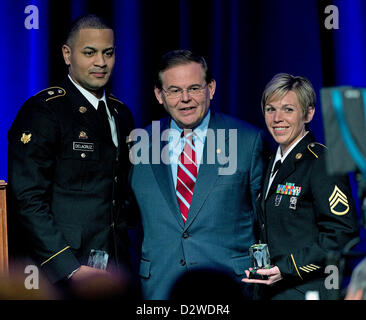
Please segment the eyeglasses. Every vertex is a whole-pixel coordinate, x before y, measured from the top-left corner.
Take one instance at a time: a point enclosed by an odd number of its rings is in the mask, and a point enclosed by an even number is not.
[[[207,86],[207,84],[204,86],[198,85],[194,85],[186,89],[184,89],[177,87],[170,88],[167,90],[166,90],[162,88],[162,91],[164,91],[167,97],[174,99],[175,98],[180,98],[183,94],[184,90],[185,91],[191,96],[197,96],[203,93],[203,92]]]

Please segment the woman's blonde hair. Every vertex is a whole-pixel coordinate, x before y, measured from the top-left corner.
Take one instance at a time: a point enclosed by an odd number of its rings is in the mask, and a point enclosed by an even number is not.
[[[274,76],[266,86],[264,91],[262,95],[261,105],[263,113],[265,107],[269,102],[275,98],[281,98],[285,95],[290,91],[293,91],[297,97],[303,112],[304,117],[308,113],[309,107],[315,107],[316,99],[316,95],[312,85],[309,80],[304,77],[298,76],[293,76],[289,74],[285,73],[279,73]]]

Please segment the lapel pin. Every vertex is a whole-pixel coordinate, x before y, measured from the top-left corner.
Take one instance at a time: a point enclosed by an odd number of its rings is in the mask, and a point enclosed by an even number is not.
[[[277,194],[275,198],[275,206],[279,206],[282,199],[282,195],[281,194]]]
[[[88,137],[86,133],[87,132],[81,131],[79,134],[79,139],[88,139]]]
[[[83,114],[84,113],[87,111],[87,108],[83,106],[82,105],[79,109],[79,112]]]

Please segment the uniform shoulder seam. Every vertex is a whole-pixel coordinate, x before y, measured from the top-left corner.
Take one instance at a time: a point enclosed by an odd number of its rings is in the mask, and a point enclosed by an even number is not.
[[[33,96],[44,96],[45,100],[46,101],[47,101],[64,96],[65,94],[66,96],[66,91],[64,88],[57,86],[53,86],[40,91]]]
[[[123,105],[125,105],[125,104],[114,96],[115,95],[110,94],[109,97],[110,99],[118,102]]]
[[[312,154],[317,158],[319,158],[317,150],[315,150],[315,149],[317,145],[321,147],[322,149],[326,149],[328,148],[324,145],[320,143],[316,142],[311,142],[313,143],[308,144],[307,148],[311,153]]]

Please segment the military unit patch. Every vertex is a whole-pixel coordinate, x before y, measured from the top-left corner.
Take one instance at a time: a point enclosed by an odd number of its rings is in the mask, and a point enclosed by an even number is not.
[[[341,216],[342,215],[346,215],[349,210],[350,209],[347,197],[339,188],[335,185],[332,195],[329,197],[329,201],[330,209],[333,214]]]

